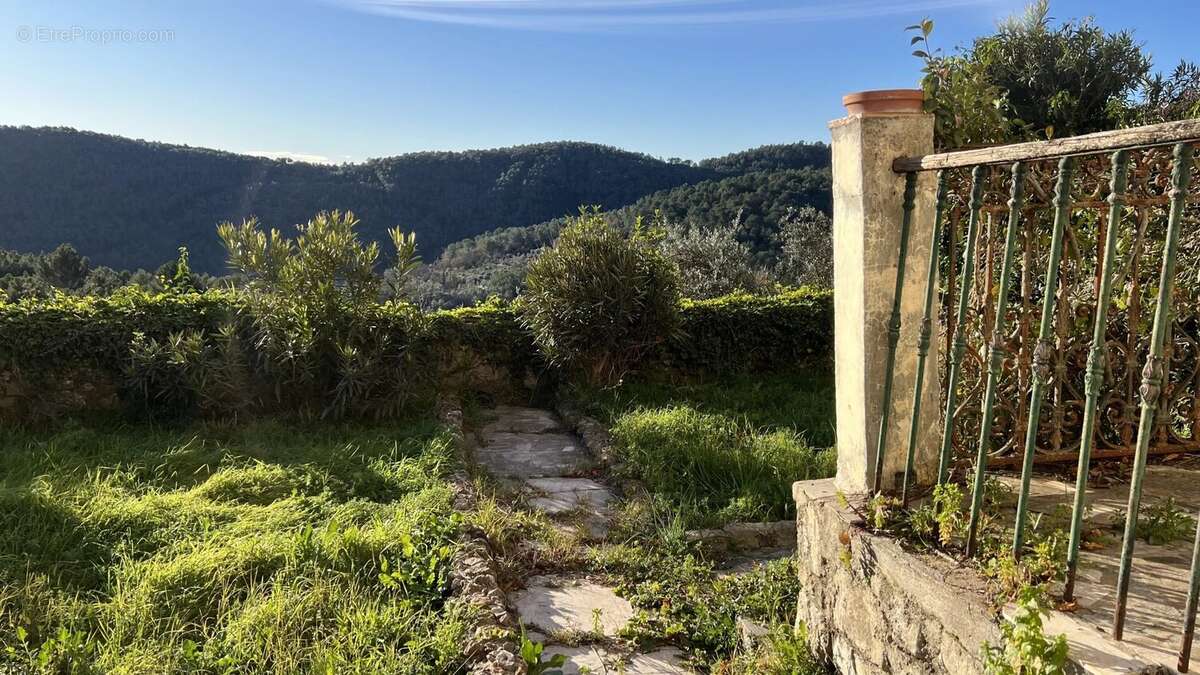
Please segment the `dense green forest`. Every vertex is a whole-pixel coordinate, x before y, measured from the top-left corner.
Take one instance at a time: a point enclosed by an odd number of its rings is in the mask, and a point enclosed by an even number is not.
[[[326,209],[352,209],[362,221],[362,233],[370,239],[384,240],[389,226],[415,232],[423,255],[430,260],[452,242],[498,228],[531,225],[573,212],[582,204],[595,204],[607,209],[621,207],[653,192],[757,169],[765,165],[799,167],[828,164],[828,148],[824,144],[773,146],[697,163],[664,160],[591,143],[561,142],[462,152],[423,152],[336,166],[289,162],[60,128],[0,127],[0,247],[25,252],[49,251],[66,241],[97,265],[120,269],[153,268],[175,257],[179,245],[188,246],[196,271],[223,273],[224,254],[214,233],[217,222],[256,216],[267,225],[286,228]]]
[[[625,228],[631,228],[640,217],[646,223],[670,229],[730,229],[758,264],[773,264],[782,247],[780,232],[789,215],[806,206],[828,214],[831,207],[831,187],[827,147],[800,144],[793,146],[765,146],[761,155],[753,150],[730,156],[738,166],[771,167],[772,158],[779,162],[772,170],[761,170],[651,193],[630,205],[607,213],[606,217]],[[450,244],[437,259],[416,274],[414,295],[419,303],[430,308],[473,303],[490,295],[514,297],[524,278],[526,266],[540,248],[551,244],[566,221],[560,217],[532,226],[499,229]],[[789,168],[798,152],[787,152],[791,147],[803,151],[813,147],[825,150],[816,158],[824,163],[821,167]]]
[[[830,163],[830,148],[826,143],[810,143],[772,144],[734,153],[721,157],[699,161],[699,166],[716,170],[725,174],[736,174],[787,169],[801,169],[813,167],[828,167]]]

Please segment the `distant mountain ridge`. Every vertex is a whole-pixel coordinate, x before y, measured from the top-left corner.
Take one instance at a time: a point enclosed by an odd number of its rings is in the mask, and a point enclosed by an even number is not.
[[[223,273],[224,256],[214,232],[217,223],[256,215],[266,225],[287,229],[323,209],[351,209],[361,218],[363,236],[383,241],[386,228],[396,226],[416,232],[423,257],[430,261],[449,243],[490,230],[539,223],[574,211],[583,203],[616,209],[649,193],[720,176],[723,169],[663,160],[607,146],[578,142],[554,142],[466,152],[422,152],[337,166],[315,165],[132,139],[65,128],[0,126],[0,248],[39,252],[69,241],[95,264],[129,269],[154,267],[175,257],[177,246],[188,245],[197,271]]]
[[[537,222],[571,210],[581,202],[620,205],[643,195],[648,187],[675,186],[710,174],[712,170],[661,162],[645,156],[588,144],[560,143],[461,153],[422,153],[341,166],[319,166],[68,130],[0,127],[0,212],[7,223],[0,231],[0,247],[22,250],[47,250],[66,240],[97,263],[120,268],[153,267],[173,257],[180,243],[189,246],[197,270],[221,273],[224,258],[215,234],[216,223],[256,215],[267,225],[286,228],[324,209],[351,209],[363,220],[362,234],[380,240],[391,225],[417,232],[423,253],[430,256],[452,241],[492,228]]]

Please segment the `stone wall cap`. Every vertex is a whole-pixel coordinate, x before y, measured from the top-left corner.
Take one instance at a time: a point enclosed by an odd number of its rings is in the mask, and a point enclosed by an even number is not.
[[[792,487],[793,497],[796,502],[800,504],[816,501],[835,499],[838,492],[835,482],[833,478],[825,478],[827,479],[807,480],[794,482]]]

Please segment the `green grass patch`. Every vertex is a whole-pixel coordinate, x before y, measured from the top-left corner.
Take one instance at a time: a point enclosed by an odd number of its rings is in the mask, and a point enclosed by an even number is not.
[[[657,408],[671,406],[689,406],[701,411],[740,421],[757,428],[792,430],[814,448],[830,448],[835,442],[835,410],[833,375],[828,369],[809,368],[790,372],[773,374],[745,374],[695,381],[674,382],[667,380],[632,381],[615,388],[580,392],[594,413],[612,423],[623,414],[636,407]]]
[[[620,457],[634,477],[643,480],[651,491],[673,502],[688,527],[706,527],[734,521],[767,521],[787,518],[794,513],[790,488],[794,481],[828,476],[834,471],[834,453],[810,448],[796,432],[788,430],[763,431],[725,416],[701,412],[689,406],[670,406],[663,408],[638,408],[619,417],[611,429]]]
[[[835,433],[833,376],[826,370],[811,368],[771,375],[737,375],[683,383],[660,380],[625,382],[622,386],[605,389],[582,389],[577,394],[594,414],[607,422],[627,471],[672,506],[686,527],[708,527],[733,521],[786,519],[794,513],[791,485],[798,480],[833,476],[837,460],[832,448]]]
[[[0,450],[7,468],[0,482],[0,661],[36,672],[227,672],[250,673],[339,672],[435,673],[456,667],[469,618],[448,599],[448,564],[459,525],[444,478],[453,461],[453,439],[445,430],[426,422],[380,426],[295,426],[268,422],[236,427],[197,426],[184,429],[73,426],[48,434],[0,429]]]
[[[645,645],[672,643],[688,652],[701,671],[729,675],[819,675],[827,672],[808,652],[804,631],[795,629],[799,581],[791,559],[776,559],[739,574],[720,574],[711,563],[683,542],[681,532],[670,526],[652,526],[643,535],[658,531],[648,539],[639,539],[593,551],[592,562],[595,570],[617,575],[620,594],[629,599],[636,612],[623,636]],[[770,631],[755,648],[747,650],[742,642],[738,619],[755,622]]]
[[[794,513],[790,487],[794,481],[832,476],[837,463],[832,446],[835,431],[832,375],[825,370],[810,368],[769,375],[740,375],[680,382],[658,379],[631,381],[609,389],[583,389],[576,392],[590,411],[608,423],[627,473],[645,482],[649,489],[671,506],[686,527],[710,527],[734,521],[764,521],[788,518]]]

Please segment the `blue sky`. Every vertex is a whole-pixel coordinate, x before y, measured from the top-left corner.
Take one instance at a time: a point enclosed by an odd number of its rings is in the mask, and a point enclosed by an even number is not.
[[[333,161],[353,161],[419,150],[481,148],[560,139],[595,141],[665,157],[703,158],[767,143],[827,139],[826,122],[841,114],[840,95],[854,90],[914,86],[919,72],[902,28],[928,15],[936,21],[935,43],[949,48],[992,30],[996,20],[1021,9],[1023,0],[268,0],[49,2],[45,0],[5,0],[0,6],[0,124],[58,125],[239,152],[284,153]],[[1092,14],[1106,29],[1133,28],[1161,69],[1200,55],[1194,47],[1194,27],[1200,23],[1200,2],[1189,0],[1093,1],[1053,0],[1051,14],[1062,19]]]

